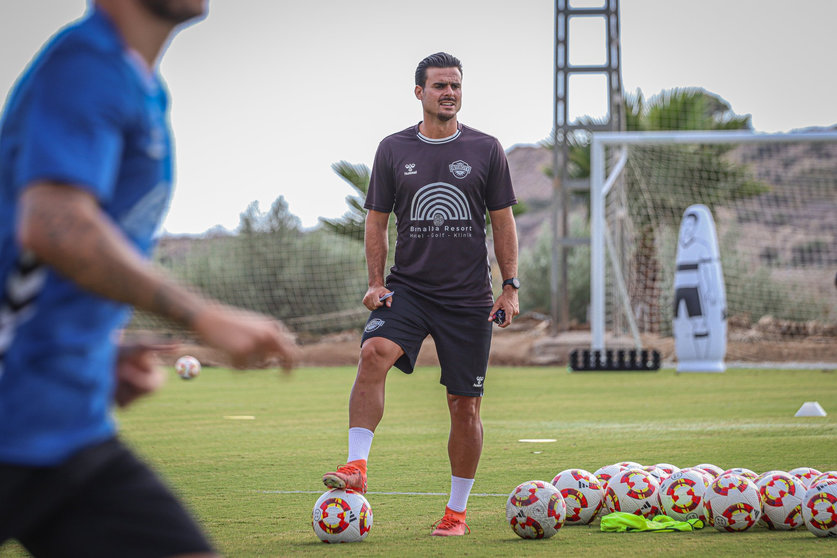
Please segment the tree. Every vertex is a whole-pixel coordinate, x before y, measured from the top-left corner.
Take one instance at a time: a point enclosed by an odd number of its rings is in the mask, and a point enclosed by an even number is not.
[[[363,240],[366,211],[363,206],[370,182],[370,168],[364,164],[352,164],[344,160],[331,165],[332,170],[354,189],[356,193],[346,196],[346,202],[350,209],[339,219],[328,219],[320,216],[319,220],[325,228],[343,236]]]

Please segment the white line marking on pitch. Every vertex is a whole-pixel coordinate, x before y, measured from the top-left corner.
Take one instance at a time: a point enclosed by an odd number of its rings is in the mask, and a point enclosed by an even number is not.
[[[371,491],[366,493],[368,495],[406,495],[429,496],[447,496],[449,493],[439,493],[433,492],[429,493],[423,492],[375,492]],[[322,494],[323,491],[313,491],[291,490],[286,491],[280,490],[261,490],[260,493],[267,494]],[[469,496],[480,497],[508,497],[508,494],[473,493]]]

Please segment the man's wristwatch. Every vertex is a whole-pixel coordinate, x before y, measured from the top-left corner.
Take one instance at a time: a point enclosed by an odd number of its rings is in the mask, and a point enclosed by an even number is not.
[[[511,285],[517,291],[520,287],[520,280],[516,277],[512,277],[512,278],[504,280],[501,287],[505,287],[507,285]]]

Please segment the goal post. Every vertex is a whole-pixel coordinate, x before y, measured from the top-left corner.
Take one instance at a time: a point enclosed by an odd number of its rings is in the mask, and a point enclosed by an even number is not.
[[[828,331],[837,327],[837,296],[834,283],[837,258],[837,131],[767,134],[737,131],[597,132],[591,136],[591,294],[590,317],[592,350],[604,350],[606,330],[631,333],[637,346],[639,332],[669,333],[672,313],[674,252],[680,219],[688,205],[705,203],[715,215],[727,288],[727,317],[755,323],[761,320],[784,319],[778,299],[785,299],[789,323],[819,323]],[[745,303],[731,295],[730,291],[752,298]],[[808,294],[809,302],[799,302]]]

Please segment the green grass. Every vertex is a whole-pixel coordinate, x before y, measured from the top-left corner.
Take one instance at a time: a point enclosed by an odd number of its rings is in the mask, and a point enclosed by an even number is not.
[[[837,551],[834,540],[818,539],[806,530],[771,532],[760,526],[734,535],[708,528],[694,533],[600,533],[598,521],[588,526],[566,526],[549,541],[520,540],[505,522],[505,496],[520,482],[537,479],[550,481],[558,471],[576,467],[591,471],[618,461],[631,460],[646,464],[668,462],[683,467],[709,462],[724,468],[746,467],[757,472],[806,466],[837,471],[837,370],[729,370],[725,374],[625,373],[569,373],[557,368],[493,368],[488,372],[482,410],[486,443],[469,506],[470,537],[430,538],[430,525],[442,515],[450,484],[446,447],[449,422],[444,394],[436,369],[420,368],[410,377],[393,370],[388,381],[386,414],[377,431],[370,458],[369,488],[375,523],[366,542],[336,547],[320,543],[310,527],[312,505],[323,490],[319,476],[346,460],[348,395],[356,372],[351,368],[307,368],[285,377],[271,371],[238,372],[206,368],[198,379],[186,382],[173,375],[162,391],[118,415],[123,437],[168,479],[201,520],[220,550],[230,557],[281,556],[551,556],[555,555],[734,556],[753,554],[776,556],[822,556]],[[804,401],[817,401],[830,413],[827,417],[793,418]],[[25,556],[13,542],[0,548],[0,555]],[[520,438],[556,438],[557,443],[519,443]],[[251,415],[255,420],[229,420],[229,415]],[[391,492],[442,493],[438,495],[398,495]]]

